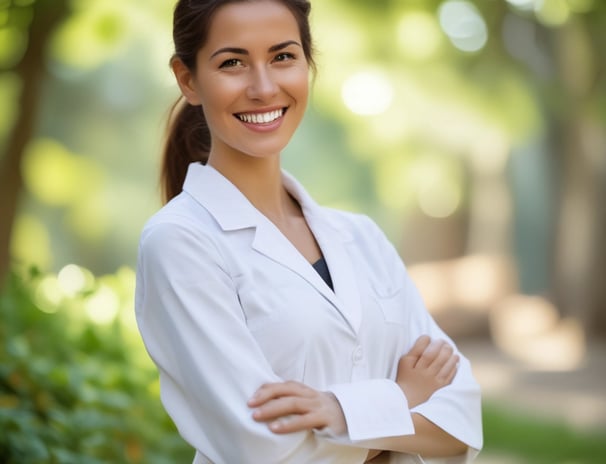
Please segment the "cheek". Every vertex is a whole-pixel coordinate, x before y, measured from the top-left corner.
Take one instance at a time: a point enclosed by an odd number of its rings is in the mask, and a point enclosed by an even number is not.
[[[198,91],[202,106],[208,109],[209,112],[223,112],[228,111],[230,106],[242,91],[243,84],[240,79],[232,78],[234,79],[219,78],[211,74],[212,75],[204,76],[199,80]]]
[[[309,92],[309,73],[307,69],[303,70],[297,69],[292,72],[289,76],[288,81],[289,87],[291,92],[298,100],[303,102],[307,101],[308,96]]]

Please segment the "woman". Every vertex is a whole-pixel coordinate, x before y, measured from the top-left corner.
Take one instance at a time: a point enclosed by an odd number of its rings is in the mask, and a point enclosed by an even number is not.
[[[183,436],[196,450],[195,463],[304,463],[423,462],[422,457],[457,457],[448,462],[468,462],[482,445],[479,390],[466,359],[453,351],[452,344],[429,316],[395,249],[369,218],[319,207],[296,180],[280,169],[280,154],[302,119],[307,104],[309,71],[314,66],[308,18],[310,6],[306,0],[179,0],[174,13],[175,54],[170,63],[185,101],[176,107],[164,157],[163,178],[167,204],[147,223],[141,236],[137,278],[136,313],[143,340],[160,373],[162,402]]]

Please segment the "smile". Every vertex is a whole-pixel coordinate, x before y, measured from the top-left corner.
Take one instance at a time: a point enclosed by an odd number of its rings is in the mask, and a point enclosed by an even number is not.
[[[267,124],[272,122],[278,119],[284,115],[286,111],[286,107],[281,109],[272,111],[264,113],[244,113],[236,114],[235,116],[242,121],[251,124]]]

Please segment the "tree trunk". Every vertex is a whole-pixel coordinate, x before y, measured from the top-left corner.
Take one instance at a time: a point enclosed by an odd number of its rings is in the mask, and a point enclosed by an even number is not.
[[[559,30],[556,36],[556,51],[564,103],[557,129],[560,140],[556,149],[560,160],[560,212],[557,225],[554,258],[555,262],[553,290],[556,304],[564,315],[577,318],[589,335],[606,331],[604,313],[606,309],[605,275],[606,271],[606,251],[604,243],[606,228],[605,167],[606,139],[595,115],[590,114],[590,103],[600,89],[595,80],[599,78],[596,68],[596,58],[589,33],[581,20],[570,22]]]
[[[22,59],[15,69],[22,83],[18,117],[8,139],[7,148],[0,170],[0,216],[1,220],[0,225],[0,288],[4,283],[10,267],[10,248],[12,231],[18,207],[19,200],[23,185],[23,179],[21,171],[21,164],[24,152],[34,132],[41,92],[41,88],[45,73],[45,65],[46,49],[51,33],[68,12],[66,0],[38,0],[33,7],[33,17],[29,26],[28,41],[28,47]]]

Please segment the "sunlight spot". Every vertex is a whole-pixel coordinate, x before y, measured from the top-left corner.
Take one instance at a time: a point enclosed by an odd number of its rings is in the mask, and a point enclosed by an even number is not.
[[[564,24],[569,18],[571,12],[566,0],[538,0],[535,6],[535,11],[538,19],[543,23],[549,26],[559,26]]]
[[[510,258],[504,256],[484,254],[470,255],[454,261],[450,280],[452,284],[454,305],[477,311],[486,311],[493,307],[498,301],[508,295],[516,285],[515,270]]]
[[[522,10],[529,11],[533,9],[535,5],[537,0],[507,0],[508,3]]]
[[[122,8],[126,6],[117,2],[103,2],[97,1],[88,3],[86,8],[79,8],[64,22],[54,35],[51,45],[53,55],[65,64],[77,68],[90,70],[100,65],[120,50],[126,43],[134,28],[129,22],[129,17]]]
[[[349,77],[342,86],[342,97],[345,104],[353,113],[361,115],[375,115],[385,112],[390,106],[393,100],[394,94],[393,88],[389,80],[383,73],[375,71],[363,71],[355,74]]]
[[[459,171],[451,159],[440,154],[428,153],[415,162],[409,174],[409,182],[414,185],[418,205],[422,212],[431,218],[444,218],[454,214],[461,202],[462,196]]]
[[[458,49],[465,52],[475,52],[481,50],[486,44],[488,37],[488,32],[486,24],[483,18],[477,9],[472,3],[462,0],[449,0],[442,4],[439,10],[440,25],[454,46]]]
[[[78,194],[80,184],[74,155],[69,152],[63,145],[51,139],[38,139],[28,147],[23,164],[24,181],[29,191],[41,201],[52,206],[61,206],[66,204]]]
[[[49,314],[53,314],[57,312],[60,304],[64,297],[55,275],[50,275],[43,278],[37,285],[34,295],[34,300],[38,308],[43,312]]]
[[[17,64],[22,57],[27,46],[27,38],[21,29],[16,27],[6,26],[4,27],[0,27],[0,62],[3,70],[10,69]]]
[[[405,14],[401,19],[397,28],[398,45],[405,55],[414,59],[427,59],[434,55],[437,51],[440,45],[440,30],[433,16],[424,12],[419,11]]]
[[[474,375],[475,375],[483,390],[491,393],[500,392],[511,392],[511,390],[515,385],[515,373],[513,369],[502,365],[496,365],[486,362],[475,362],[473,369]]]
[[[424,302],[429,311],[434,314],[447,310],[453,305],[453,301],[451,287],[451,264],[448,262],[426,262],[412,265],[408,268],[409,274],[423,297]]]
[[[549,302],[543,298],[533,296],[515,295],[498,304],[491,314],[490,323],[495,342],[503,351],[537,369],[557,371],[571,370],[579,367],[585,356],[585,337],[583,329],[578,321],[571,319],[560,319],[557,309]]]
[[[89,298],[87,300],[84,305],[85,310],[90,320],[99,325],[106,325],[111,323],[117,315],[120,308],[120,301],[115,291],[107,285],[101,284],[95,293]]]
[[[23,214],[18,216],[13,227],[11,242],[11,254],[13,259],[27,265],[35,265],[42,269],[48,269],[52,262],[52,256],[49,232],[45,224],[37,218],[31,215]]]
[[[498,303],[513,292],[516,286],[515,270],[510,258],[505,256],[484,254],[476,254],[450,260],[428,262],[410,266],[409,273],[420,291],[430,312],[437,313],[456,308],[460,310],[477,313],[486,313]]]
[[[87,270],[74,264],[68,264],[61,269],[58,274],[58,283],[62,291],[68,296],[73,297],[91,287],[94,282],[94,276]]]
[[[458,185],[449,178],[445,178],[440,181],[423,184],[417,191],[419,206],[423,213],[430,217],[437,218],[445,218],[453,214],[459,206],[461,201],[461,193]]]

